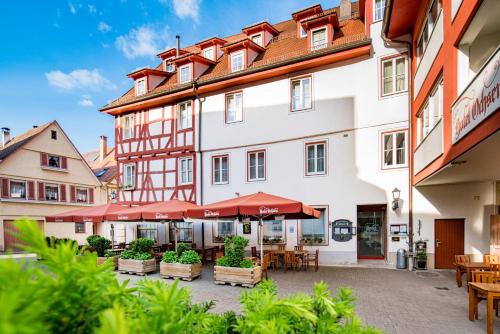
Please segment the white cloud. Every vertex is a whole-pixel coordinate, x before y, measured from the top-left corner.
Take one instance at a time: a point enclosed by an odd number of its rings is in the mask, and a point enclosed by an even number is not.
[[[183,19],[191,17],[195,22],[198,22],[199,16],[199,5],[202,0],[172,0],[173,8],[175,13],[179,18]],[[166,0],[160,0],[163,4]]]
[[[63,90],[86,89],[94,90],[107,89],[116,89],[116,86],[106,78],[100,74],[99,70],[95,69],[91,70],[85,69],[78,69],[67,73],[57,70],[45,73],[45,75],[48,81],[49,85]]]
[[[104,22],[102,21],[100,22],[99,23],[97,27],[98,30],[102,32],[108,32],[112,30],[112,27]]]
[[[169,38],[169,34],[166,28],[159,30],[150,25],[144,25],[135,29],[131,29],[128,34],[120,36],[116,39],[115,44],[118,50],[120,50],[127,58],[132,59],[140,57],[154,57],[160,50],[164,49]]]
[[[91,14],[97,13],[95,12],[97,11],[95,6],[91,4],[88,4],[88,12]]]
[[[69,9],[69,10],[72,14],[76,14],[77,12],[76,7],[70,2],[68,3]]]
[[[90,95],[82,95],[82,99],[79,101],[78,102],[79,105],[83,107],[93,107],[95,106]]]

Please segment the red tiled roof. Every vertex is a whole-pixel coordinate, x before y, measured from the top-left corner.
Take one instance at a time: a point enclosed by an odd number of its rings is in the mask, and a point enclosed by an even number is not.
[[[16,151],[23,146],[28,142],[46,129],[51,125],[55,123],[55,121],[53,121],[31,129],[20,135],[13,138],[9,141],[7,143],[4,148],[0,148],[0,162]]]
[[[299,61],[304,57],[321,55],[348,47],[354,47],[363,43],[369,43],[370,39],[366,36],[364,23],[360,17],[354,15],[351,19],[340,22],[339,28],[335,29],[333,44],[327,48],[312,52],[308,47],[306,39],[297,37],[297,24],[293,19],[278,23],[273,25],[279,33],[271,41],[262,52],[247,69],[234,73],[230,73],[228,63],[228,55],[224,54],[197,79],[198,84],[233,76],[242,75],[249,71],[262,70],[274,65],[278,66],[282,63],[289,61]],[[133,87],[123,95],[102,108],[101,111],[136,101],[146,100],[153,96],[164,94],[184,88],[190,87],[192,83],[182,84],[177,83],[177,75],[171,75],[164,80],[156,87],[146,94],[139,97],[135,96]],[[247,38],[244,32],[227,37],[222,38],[227,42],[226,46]],[[201,50],[195,45],[182,48],[185,51],[197,55]],[[339,16],[339,6],[323,11],[322,16],[335,12]],[[352,3],[351,12],[357,15],[359,8],[357,3]],[[161,64],[156,69],[162,70]]]

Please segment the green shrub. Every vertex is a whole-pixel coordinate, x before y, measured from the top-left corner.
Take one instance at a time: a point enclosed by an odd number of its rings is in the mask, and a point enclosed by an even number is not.
[[[115,255],[116,254],[112,251],[108,249],[108,251],[107,249],[104,253],[104,257],[114,257]]]
[[[252,261],[248,259],[245,259],[241,261],[239,267],[244,268],[252,268],[254,266]]]
[[[221,266],[227,267],[229,266],[228,263],[227,258],[224,256],[221,257],[216,260],[216,265]]]
[[[151,252],[154,244],[154,241],[150,239],[144,238],[138,238],[131,243],[130,249],[135,252],[139,253],[146,252]]]
[[[120,258],[123,259],[127,259],[140,260],[144,261],[145,260],[151,259],[152,257],[151,253],[145,252],[136,252],[132,250],[125,250],[120,254]]]
[[[226,237],[224,242],[225,246],[225,257],[218,259],[224,259],[221,261],[217,261],[217,265],[232,267],[241,267],[243,261],[245,256],[245,248],[248,244],[249,240],[243,237],[239,236],[233,236],[231,237]],[[245,261],[244,265],[248,265]]]
[[[87,238],[87,242],[90,247],[98,253],[96,254],[100,257],[104,257],[105,255],[105,251],[109,249],[111,246],[111,241],[99,235],[92,235],[88,237]]]
[[[125,250],[121,252],[120,257],[122,259],[133,259],[136,253],[134,251],[130,250]]]
[[[184,251],[189,250],[191,249],[191,245],[184,243],[178,243],[177,246],[177,255],[180,257]]]
[[[180,257],[179,256],[178,262],[182,264],[192,264],[201,263],[201,259],[199,255],[196,251],[192,250],[186,250],[188,251],[184,251]]]
[[[166,263],[175,263],[178,261],[178,257],[176,252],[174,251],[169,251],[165,252],[162,258],[162,261]]]

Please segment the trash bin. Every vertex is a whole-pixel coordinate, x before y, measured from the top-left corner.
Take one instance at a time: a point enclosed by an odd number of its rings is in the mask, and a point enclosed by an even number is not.
[[[397,252],[397,269],[406,269],[407,267],[407,261],[406,250],[404,249],[398,249]]]

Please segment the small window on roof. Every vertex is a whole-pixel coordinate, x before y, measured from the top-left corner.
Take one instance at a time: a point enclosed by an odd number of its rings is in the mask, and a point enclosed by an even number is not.
[[[262,35],[262,33],[259,33],[251,36],[251,40],[255,43],[261,46],[263,46]]]
[[[57,140],[57,131],[53,130],[51,130],[51,139],[56,140]]]
[[[96,174],[96,177],[100,177],[104,175],[108,170],[108,168],[104,168],[102,169],[97,172],[96,172],[95,176]]]

